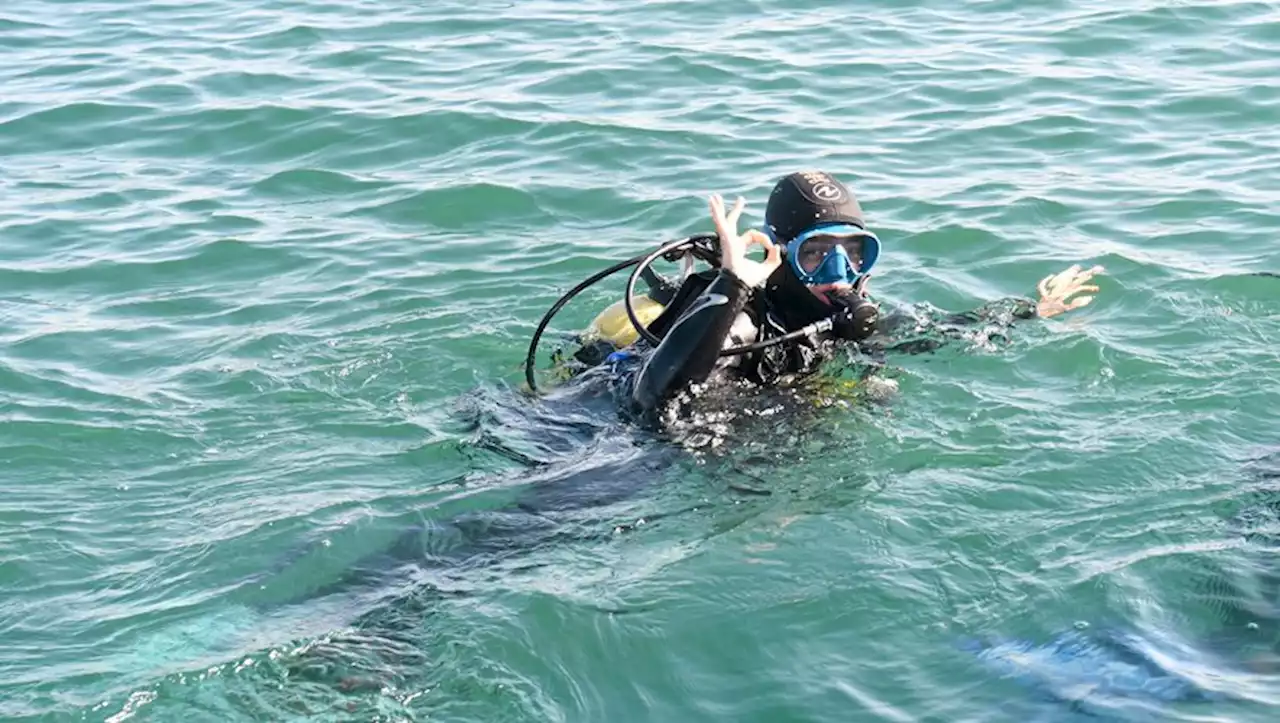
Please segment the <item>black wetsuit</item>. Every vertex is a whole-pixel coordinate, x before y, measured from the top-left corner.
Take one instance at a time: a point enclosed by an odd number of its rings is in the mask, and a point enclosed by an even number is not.
[[[833,309],[818,299],[782,265],[767,281],[762,289],[750,289],[729,271],[713,270],[691,275],[677,288],[650,277],[651,295],[667,307],[648,329],[662,341],[655,349],[643,340],[622,351],[603,341],[579,350],[574,356],[585,365],[610,364],[615,377],[614,384],[625,407],[639,416],[655,410],[680,389],[706,382],[720,370],[768,387],[783,378],[809,375],[828,359],[836,345],[832,338],[799,338],[744,355],[719,356],[724,348],[775,338],[827,317]],[[858,345],[874,359],[889,353],[922,353],[937,349],[952,339],[974,335],[975,327],[983,327],[987,337],[1001,337],[1016,320],[1036,317],[1035,302],[1021,297],[994,301],[967,313],[949,314],[922,305],[882,311],[873,335]]]

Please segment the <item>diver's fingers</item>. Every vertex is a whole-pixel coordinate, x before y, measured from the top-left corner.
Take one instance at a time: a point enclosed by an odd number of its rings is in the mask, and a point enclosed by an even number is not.
[[[736,199],[733,209],[729,213],[727,217],[727,223],[730,228],[736,231],[740,217],[745,207],[745,199],[740,196]]]
[[[770,263],[769,258],[774,252],[774,245],[767,235],[756,229],[750,229],[743,232],[741,236],[743,242],[742,247],[744,256],[752,246],[761,246],[766,252],[766,257],[764,262],[766,265]]]
[[[1082,268],[1078,265],[1073,265],[1056,275],[1054,286],[1060,285],[1062,282],[1066,282],[1076,277],[1080,272]]]
[[[765,258],[763,262],[766,266],[770,267],[771,270],[781,264],[781,248],[770,239],[767,235],[757,229],[752,229],[744,234],[748,239],[748,243],[761,246],[765,251]]]
[[[1074,292],[1075,287],[1089,280],[1096,269],[1101,270],[1100,266],[1085,272],[1079,264],[1075,264],[1056,274],[1052,274],[1043,279],[1037,288],[1042,297],[1060,297],[1069,295]]]
[[[712,194],[709,198],[709,205],[713,222],[717,233],[723,242],[729,235],[726,225],[725,211],[722,197],[718,194]]]
[[[1079,285],[1073,289],[1072,293],[1087,292],[1099,292],[1100,288],[1095,285]]]
[[[718,221],[724,217],[724,209],[722,196],[713,193],[709,197],[709,206],[714,220]]]
[[[1094,276],[1098,273],[1101,267],[1094,267],[1094,268],[1080,272],[1074,276],[1072,280],[1073,284],[1082,284],[1092,280]]]
[[[742,238],[744,239],[746,246],[759,245],[767,250],[774,245],[767,235],[757,229],[750,229],[742,233]]]
[[[1067,309],[1072,310],[1080,308],[1087,305],[1095,298],[1091,296],[1084,296],[1076,299],[1067,304]]]
[[[769,243],[766,247],[766,257],[764,262],[771,270],[778,268],[782,263],[781,248],[775,244]]]

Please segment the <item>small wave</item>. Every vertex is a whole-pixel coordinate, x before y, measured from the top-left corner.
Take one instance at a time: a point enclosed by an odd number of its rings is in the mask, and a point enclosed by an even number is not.
[[[45,23],[17,19],[9,17],[0,17],[0,32],[6,33],[11,32],[24,35],[35,30],[44,30],[56,28],[56,26]]]
[[[381,221],[418,228],[435,228],[461,231],[493,226],[495,211],[501,215],[500,225],[507,226],[521,222],[541,225],[549,223],[551,218],[540,206],[536,198],[528,192],[516,187],[486,183],[473,183],[421,191],[397,200],[357,209],[351,215],[377,218]]]
[[[133,124],[142,118],[153,117],[154,109],[146,106],[88,101],[83,101],[38,109],[0,123],[0,152],[8,156],[73,150],[101,145],[105,140],[130,138],[138,131]]]
[[[205,285],[218,279],[243,281],[247,278],[274,278],[299,268],[299,257],[287,247],[224,238],[200,244],[189,244],[141,259],[111,258],[33,260],[18,266],[0,267],[0,276],[11,289],[93,289],[109,298],[124,292],[123,281],[133,290],[159,288],[178,279],[191,279]]]
[[[389,182],[361,178],[341,172],[318,169],[292,169],[278,172],[254,184],[251,188],[252,192],[269,197],[307,199],[329,196],[347,197],[380,190],[391,186]]]
[[[245,48],[263,50],[304,49],[316,47],[325,41],[325,29],[304,24],[285,26],[239,38],[236,43]]]

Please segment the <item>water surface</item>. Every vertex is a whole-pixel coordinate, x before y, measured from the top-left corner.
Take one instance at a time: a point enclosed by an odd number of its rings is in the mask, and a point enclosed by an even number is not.
[[[1269,479],[1249,463],[1278,449],[1280,287],[1277,236],[1280,13],[1266,2],[944,2],[556,3],[94,2],[18,0],[0,10],[0,716],[3,720],[507,720],[966,721],[1072,720],[1083,713],[980,663],[963,641],[999,638],[1045,643],[1058,634],[1126,630],[1182,661],[1184,672],[1229,700],[1164,708],[1158,720],[1273,721],[1277,700],[1275,564],[1265,514],[1245,514]],[[885,244],[874,288],[886,299],[958,310],[1033,291],[1035,280],[1074,262],[1107,266],[1097,302],[1067,319],[1021,324],[1007,343],[973,340],[930,355],[894,358],[895,401],[816,412],[822,432],[750,433],[720,459],[691,457],[600,410],[537,405],[520,394],[525,343],[545,308],[584,275],[668,239],[707,229],[705,194],[746,195],[753,224],[776,177],[818,166],[848,179]],[[618,283],[584,294],[556,323],[568,332],[622,292]],[[1093,696],[1094,714],[1139,721],[1144,711]],[[576,505],[570,483],[537,498],[546,481],[584,480],[598,498]],[[501,512],[531,495],[547,504],[522,517]]]

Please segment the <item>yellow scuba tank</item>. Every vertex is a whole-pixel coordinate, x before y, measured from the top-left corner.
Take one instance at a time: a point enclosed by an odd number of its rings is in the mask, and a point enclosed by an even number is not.
[[[624,301],[620,300],[601,311],[590,324],[584,336],[586,340],[600,339],[611,342],[616,348],[622,348],[632,344],[640,337],[626,311]],[[645,295],[637,295],[632,298],[633,307],[639,321],[648,326],[662,313],[665,307],[660,303]]]

